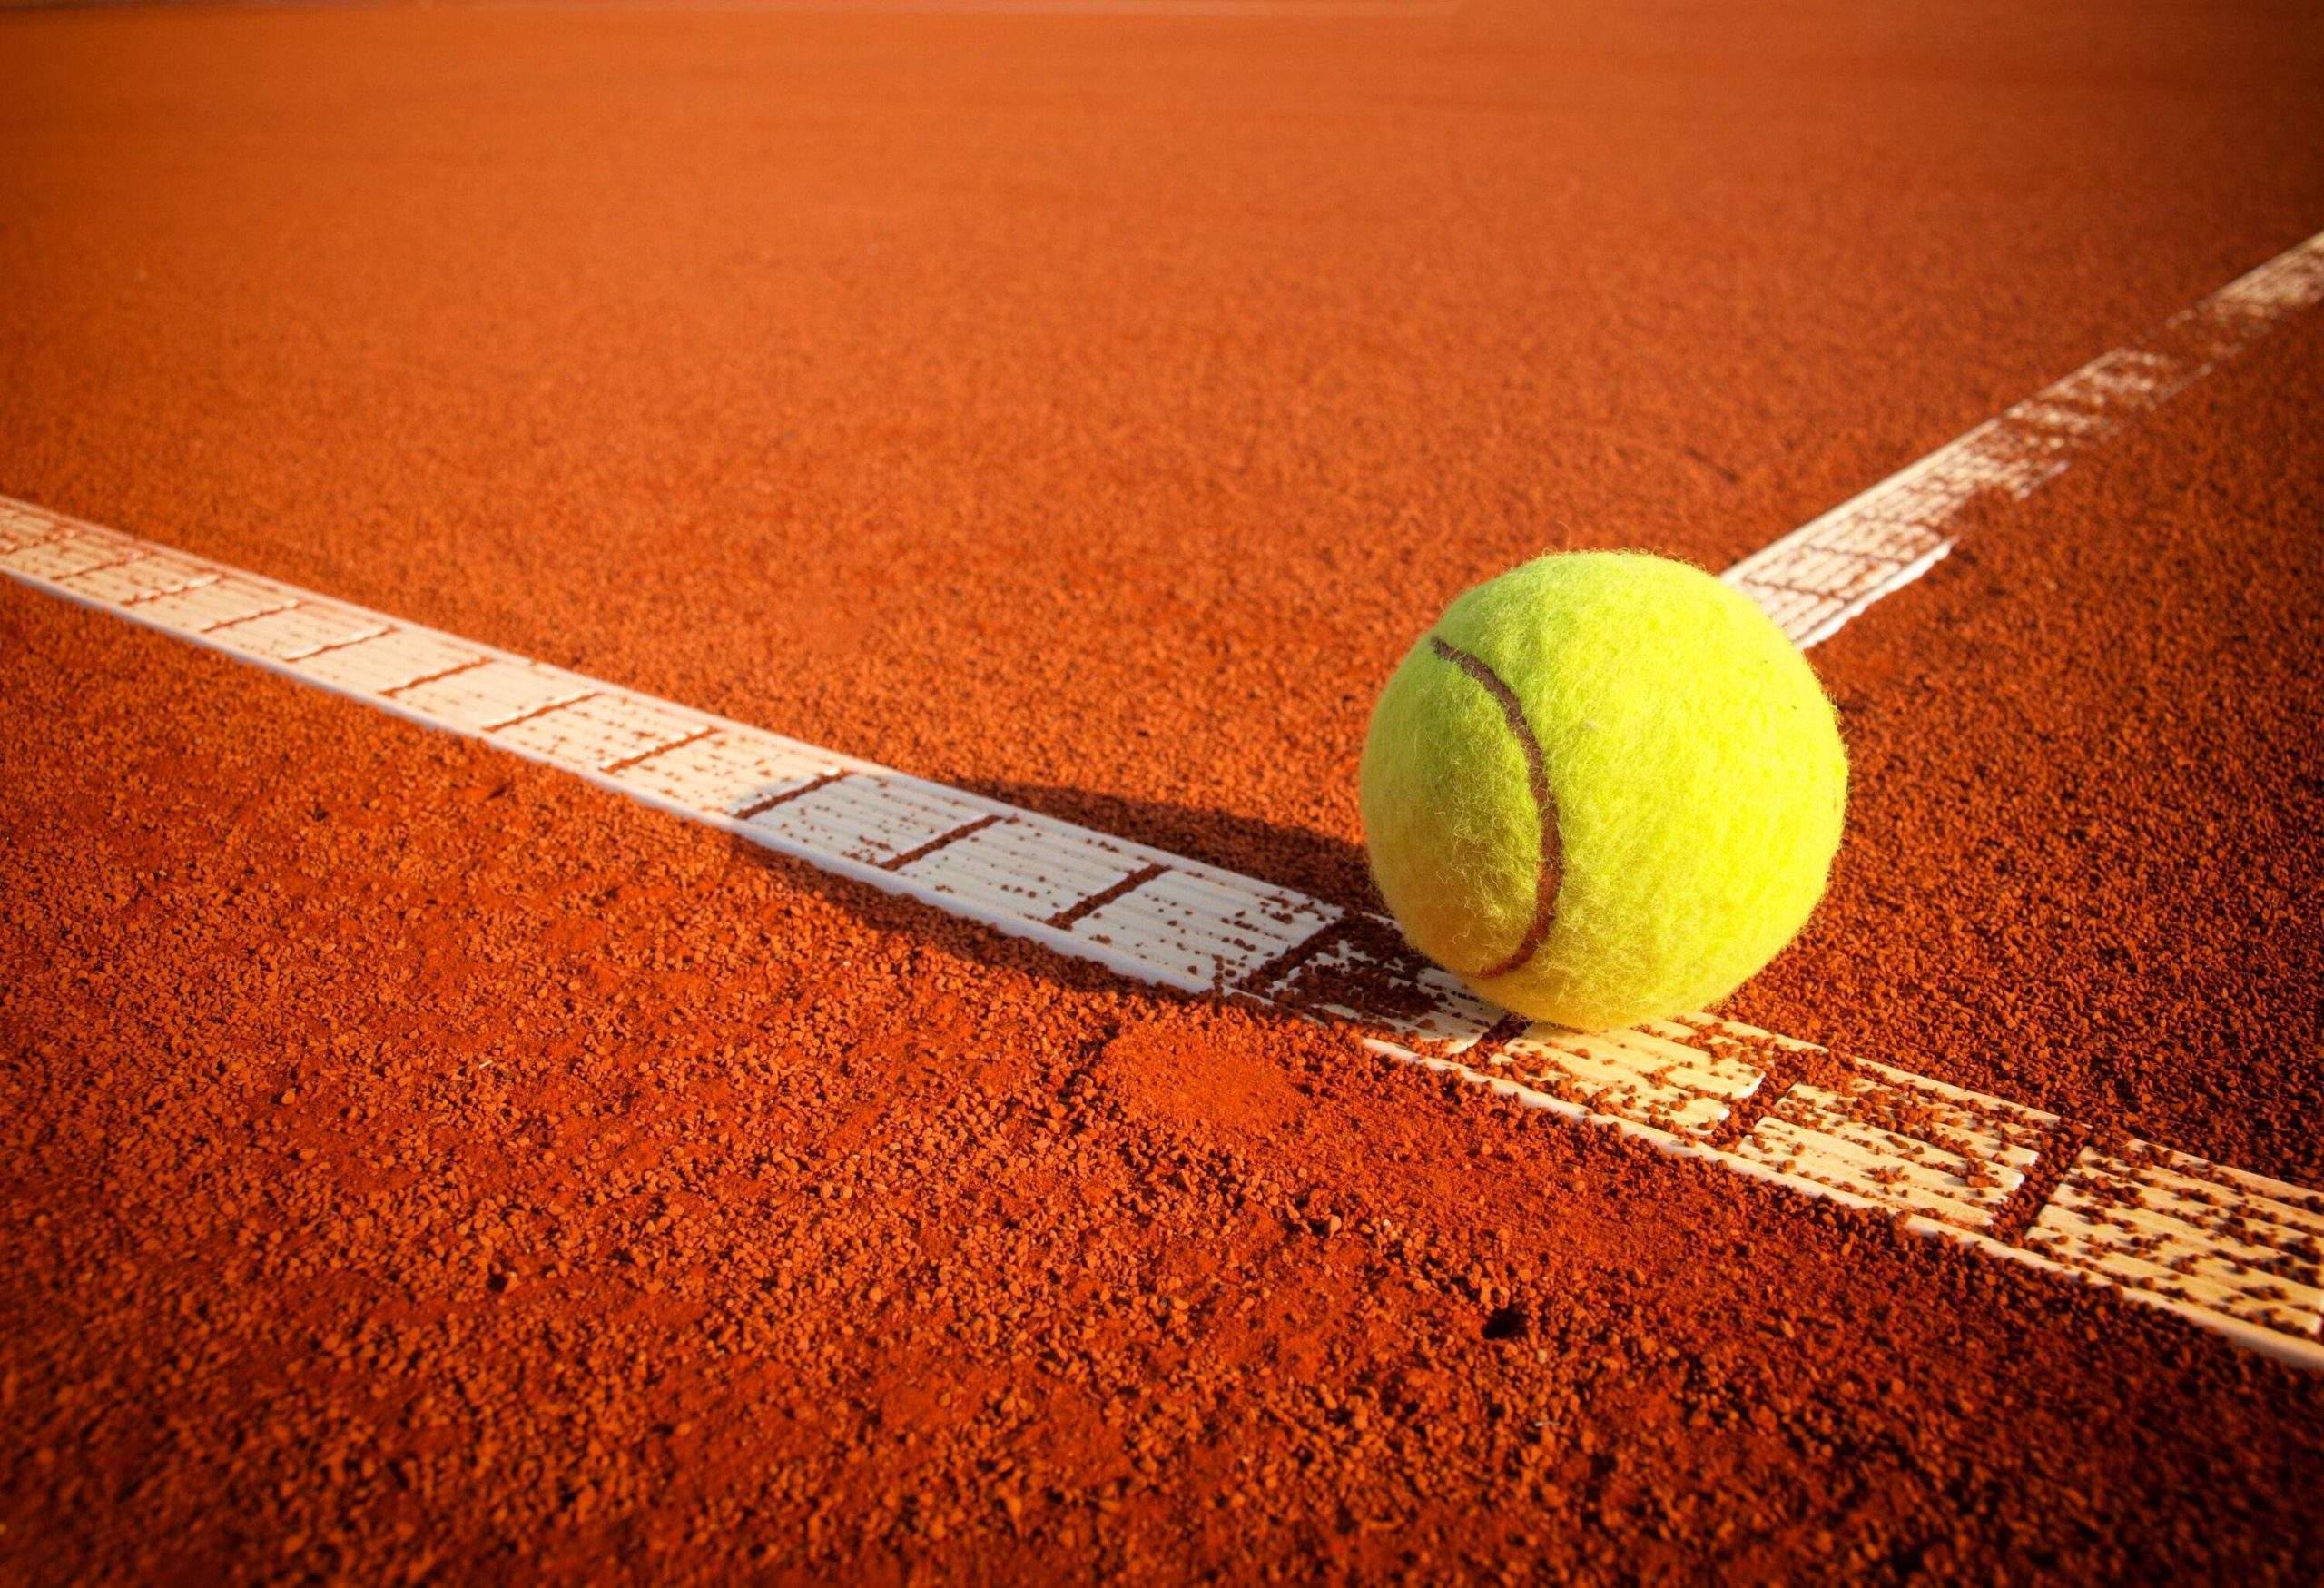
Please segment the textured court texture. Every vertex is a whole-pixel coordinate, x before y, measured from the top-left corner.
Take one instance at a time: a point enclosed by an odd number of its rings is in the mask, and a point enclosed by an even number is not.
[[[2324,1196],[2132,1140],[2100,1140],[2072,1121],[1705,1015],[1590,1036],[1509,1018],[1408,952],[1382,919],[365,610],[25,504],[0,502],[0,567],[22,581],[419,722],[498,746],[822,867],[1168,987],[1265,1001],[1359,1026],[1374,1050],[1490,1086],[1502,1095],[1815,1196],[1896,1213],[1913,1228],[2119,1288],[2287,1362],[2324,1367]]]
[[[2023,498],[2068,468],[2075,457],[2163,402],[2296,313],[2324,299],[2324,233],[2284,252],[2167,321],[2136,342],[2102,354],[2053,384],[1738,564],[1723,577],[1757,599],[1803,647],[1826,639],[1872,604],[1921,576],[1954,548],[1957,522],[1983,498]]]

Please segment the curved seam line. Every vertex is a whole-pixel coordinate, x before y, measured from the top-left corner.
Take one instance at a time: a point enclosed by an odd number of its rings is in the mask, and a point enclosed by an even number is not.
[[[1516,950],[1502,962],[1473,974],[1480,980],[1490,980],[1513,972],[1531,960],[1547,936],[1553,919],[1561,858],[1555,805],[1550,793],[1543,753],[1513,689],[1482,659],[1432,634],[1428,641],[1436,655],[1458,667],[1484,688],[1499,706],[1526,763],[1529,790],[1535,804],[1540,824],[1539,853],[1533,916]]]

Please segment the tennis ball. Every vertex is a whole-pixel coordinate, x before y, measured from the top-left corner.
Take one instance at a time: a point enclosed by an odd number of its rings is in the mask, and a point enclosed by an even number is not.
[[[1361,804],[1371,871],[1410,943],[1492,1001],[1520,1013],[1581,1030],[1604,1030],[1701,1008],[1728,994],[1793,938],[1822,895],[1843,827],[1847,764],[1833,707],[1800,652],[1750,599],[1688,565],[1638,553],[1581,553],[1544,556],[1462,594],[1403,661],[1373,711],[1361,768]]]

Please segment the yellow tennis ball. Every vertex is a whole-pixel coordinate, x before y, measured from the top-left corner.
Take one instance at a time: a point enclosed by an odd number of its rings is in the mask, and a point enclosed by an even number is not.
[[[1801,653],[1750,599],[1688,565],[1637,553],[1580,553],[1546,556],[1462,594],[1399,666],[1373,712],[1361,769],[1361,806],[1373,875],[1406,937],[1423,952],[1508,1010],[1582,1030],[1604,1030],[1701,1008],[1728,994],[1790,942],[1822,895],[1843,829],[1847,765],[1833,707]]]

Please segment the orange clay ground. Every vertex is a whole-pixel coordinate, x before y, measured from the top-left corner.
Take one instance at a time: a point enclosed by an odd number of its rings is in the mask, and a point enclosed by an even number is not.
[[[12,585],[1,585],[0,1575],[13,1581],[1532,1576],[2309,1579],[2324,1543],[2324,1384],[2153,1314],[1433,1083],[1321,1028],[1145,989]],[[1286,884],[1367,904],[1352,775],[1373,691],[1452,592],[1541,548],[1637,545],[1718,567],[2324,225],[2324,26],[2303,6],[1551,7],[1473,0],[1442,14],[1163,16],[706,9],[35,12],[0,17],[0,491]],[[2324,651],[2324,324],[2307,319],[1967,537],[1953,558],[1815,652],[1855,755],[1853,828],[1824,912],[1728,1013],[2309,1185],[2322,1184]]]

